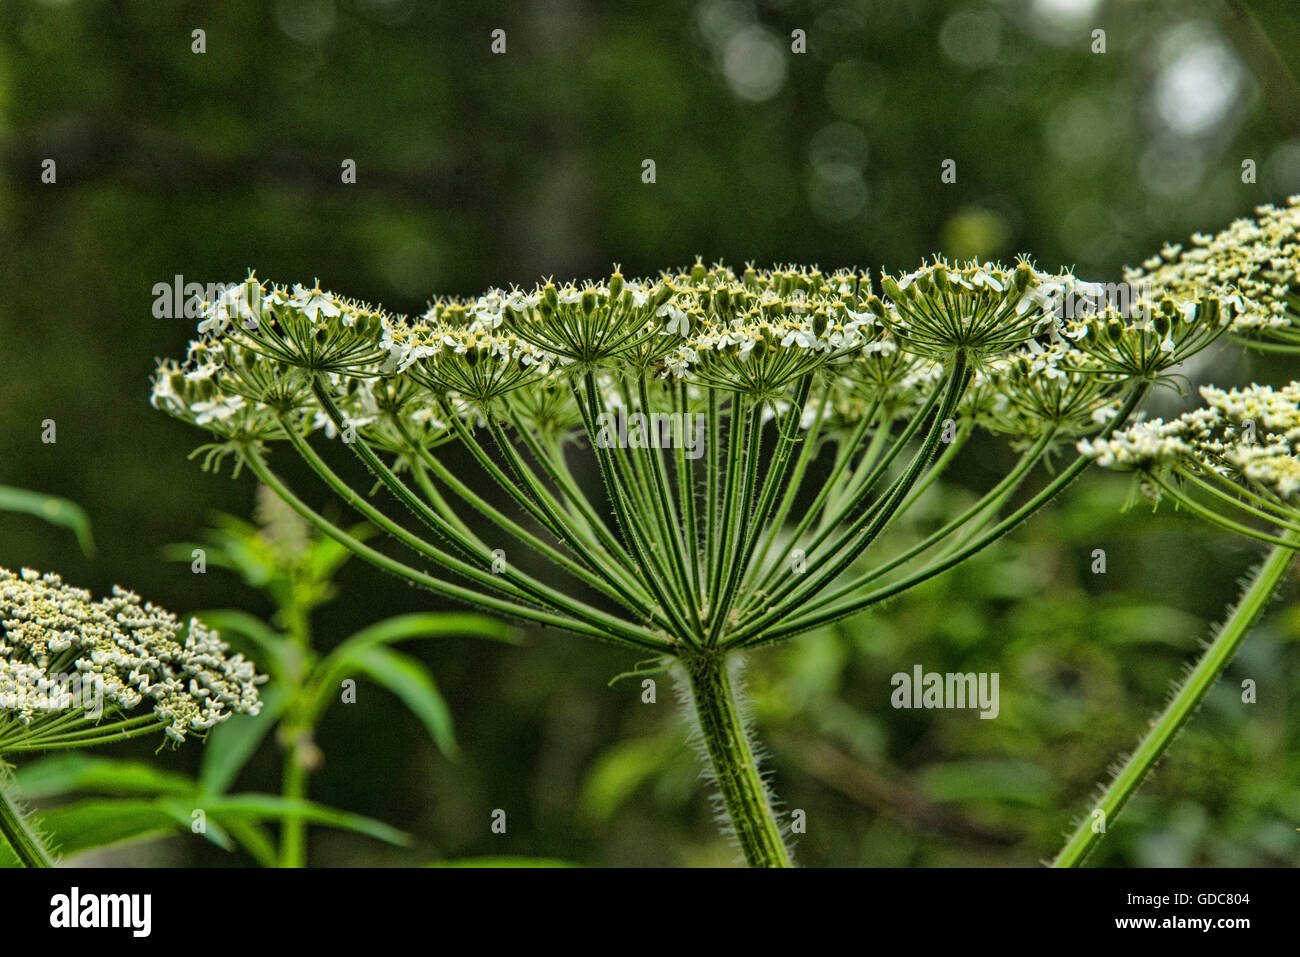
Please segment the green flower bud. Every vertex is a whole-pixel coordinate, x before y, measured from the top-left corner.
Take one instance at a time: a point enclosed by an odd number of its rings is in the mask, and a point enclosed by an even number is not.
[[[585,316],[591,316],[596,307],[596,294],[594,289],[588,288],[582,293],[580,303],[582,311]]]
[[[814,334],[819,337],[823,336],[826,330],[829,319],[827,312],[824,308],[819,308],[813,313],[812,320],[812,326]]]
[[[1107,335],[1113,343],[1117,344],[1122,340],[1124,333],[1124,326],[1118,319],[1112,318],[1106,323],[1106,331]]]
[[[949,287],[947,270],[945,265],[941,263],[935,265],[932,271],[932,276],[934,284],[940,292],[946,292]]]
[[[902,300],[902,292],[895,279],[890,276],[883,276],[881,282],[883,292],[892,300],[897,301]]]
[[[611,300],[617,300],[621,293],[624,287],[624,278],[621,273],[616,271],[611,277],[608,284],[609,294]]]
[[[558,309],[558,291],[556,287],[553,283],[548,283],[543,289],[543,302],[547,303],[550,307],[552,312]]]

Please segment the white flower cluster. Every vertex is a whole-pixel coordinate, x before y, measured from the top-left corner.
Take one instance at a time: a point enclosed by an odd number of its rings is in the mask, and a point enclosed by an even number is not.
[[[1194,428],[1188,418],[1184,417],[1167,422],[1159,418],[1146,421],[1115,432],[1109,439],[1081,440],[1077,446],[1081,454],[1091,458],[1102,467],[1140,470],[1193,459],[1197,450],[1195,439],[1204,432]]]
[[[858,417],[907,414],[927,399],[954,353],[964,352],[978,376],[965,407],[978,413],[977,421],[1021,436],[1036,435],[1046,422],[1060,438],[1092,429],[1126,376],[1150,380],[1224,331],[1218,311],[1168,299],[1132,318],[1113,315],[1066,321],[1059,314],[1069,297],[1091,302],[1098,290],[1067,273],[1042,273],[1024,259],[1009,267],[983,262],[953,263],[937,259],[917,270],[881,279],[878,297],[866,272],[787,265],[766,270],[695,266],[644,280],[627,280],[617,270],[601,282],[542,284],[530,290],[495,288],[473,299],[438,298],[420,317],[408,318],[335,296],[315,286],[266,286],[250,276],[211,304],[185,362],[162,362],[154,382],[154,405],[216,434],[223,442],[210,446],[209,463],[246,442],[270,441],[319,429],[331,437],[351,426],[368,441],[399,455],[443,439],[460,418],[472,426],[490,416],[514,416],[556,434],[581,427],[575,392],[592,373],[604,404],[616,403],[630,376],[660,379],[667,396],[683,384],[704,402],[706,392],[739,393],[771,404],[787,401],[792,383],[814,372],[833,387],[827,401],[842,424]]]
[[[16,705],[0,711],[0,728],[11,721],[30,728],[44,716],[75,704],[63,676],[73,674],[96,689],[108,711],[130,712],[148,699],[168,738],[181,742],[189,732],[204,732],[236,713],[257,714],[261,707],[256,685],[263,681],[243,655],[227,656],[227,645],[195,618],[184,629],[173,615],[118,587],[110,597],[95,602],[87,591],[65,584],[58,575],[23,569],[18,575],[0,567],[0,701]]]
[[[1126,269],[1126,279],[1135,283],[1152,283],[1168,294],[1179,298],[1216,294],[1233,310],[1233,331],[1247,336],[1271,339],[1298,333],[1294,310],[1287,304],[1300,294],[1300,195],[1290,197],[1286,206],[1263,205],[1256,210],[1257,218],[1240,218],[1215,235],[1197,234],[1191,237],[1191,246],[1168,245],[1139,268]]]
[[[1300,381],[1280,388],[1256,385],[1241,389],[1223,390],[1207,386],[1200,389],[1206,404],[1171,421],[1150,420],[1116,432],[1109,439],[1079,442],[1078,449],[1102,466],[1146,471],[1155,474],[1185,470],[1194,475],[1208,472],[1245,485],[1251,493],[1263,493],[1281,502],[1300,505]]]

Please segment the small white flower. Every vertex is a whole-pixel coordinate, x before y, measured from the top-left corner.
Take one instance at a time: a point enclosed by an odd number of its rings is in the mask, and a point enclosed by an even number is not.
[[[299,284],[294,286],[294,294],[289,301],[289,305],[301,311],[313,323],[318,322],[318,316],[323,315],[327,318],[334,318],[339,316],[342,311],[329,293],[318,288],[308,289]]]

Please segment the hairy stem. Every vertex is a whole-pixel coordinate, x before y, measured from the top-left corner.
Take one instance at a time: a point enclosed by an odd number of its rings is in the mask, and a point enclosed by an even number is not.
[[[739,711],[725,656],[709,655],[682,661],[689,675],[691,694],[701,731],[725,806],[746,861],[753,867],[791,867],[791,859],[780,832],[765,783],[759,773],[755,757]]]
[[[1247,586],[1234,610],[1218,631],[1211,643],[1144,739],[1106,789],[1089,814],[1078,825],[1051,866],[1064,868],[1080,866],[1102,838],[1105,832],[1094,828],[1095,811],[1102,811],[1101,821],[1109,827],[1141,785],[1182,728],[1199,707],[1208,692],[1231,661],[1246,635],[1257,621],[1293,563],[1300,544],[1300,534],[1286,533],[1291,547],[1281,544],[1274,547]]]
[[[13,802],[9,794],[4,770],[0,768],[0,835],[14,852],[22,866],[30,868],[48,868],[53,866],[52,858],[39,837]]]

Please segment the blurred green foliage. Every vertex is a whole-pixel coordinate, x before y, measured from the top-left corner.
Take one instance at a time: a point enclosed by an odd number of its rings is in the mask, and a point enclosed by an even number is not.
[[[931,252],[1008,258],[1020,251],[1100,280],[1197,230],[1213,231],[1257,204],[1300,191],[1300,40],[1291,3],[918,0],[631,2],[615,6],[572,0],[424,4],[409,0],[235,0],[166,4],[142,0],[10,0],[0,13],[0,483],[73,499],[91,515],[99,548],[92,559],[27,515],[0,513],[0,564],[58,571],[99,593],[119,582],[176,609],[239,606],[263,618],[273,609],[231,578],[164,561],[162,546],[196,536],[213,511],[250,514],[253,483],[202,473],[185,455],[203,438],[147,406],[153,357],[180,353],[194,322],[154,317],[155,283],[236,280],[250,267],[275,281],[306,281],[412,312],[433,292],[469,293],[547,275],[585,277],[619,262],[630,276],[694,258],[909,267]],[[810,823],[796,850],[804,864],[1027,864],[1048,857],[1116,751],[1131,746],[1256,555],[1174,514],[1121,513],[1126,481],[1090,473],[1054,509],[963,569],[839,630],[754,657],[748,680],[779,794]],[[509,854],[608,864],[729,863],[666,685],[653,706],[641,704],[638,682],[606,683],[631,665],[620,653],[538,632],[520,649],[474,642],[423,644],[415,654],[439,676],[464,754],[450,762],[396,701],[373,699],[355,719],[326,715],[317,738],[328,759],[312,783],[320,801],[398,825],[416,844],[397,853],[344,833],[312,846],[318,864],[381,863]],[[1093,860],[1105,864],[1294,864],[1300,813],[1296,723],[1299,617],[1293,584]],[[920,662],[929,670],[998,670],[1002,715],[890,710],[888,676]],[[436,609],[428,598],[350,564],[317,631],[325,648],[382,616]],[[114,860],[222,864],[239,860],[207,842],[185,838],[132,849]],[[1268,378],[1286,370],[1217,356],[1215,380]],[[248,788],[274,792],[279,758],[268,748],[246,768]],[[199,748],[154,760],[159,771],[197,776]],[[508,835],[490,834],[491,809],[510,811]],[[1259,682],[1259,703],[1239,704],[1241,679]],[[1107,549],[1108,573],[1091,574],[1092,549]],[[972,481],[994,465],[963,453]],[[494,28],[507,30],[507,54],[490,53]],[[956,183],[939,183],[942,160],[957,161]],[[807,53],[790,53],[791,31],[806,31]],[[343,160],[356,160],[357,184],[341,183]],[[41,183],[42,161],[56,160],[57,183]],[[641,183],[643,159],[656,160],[656,183]],[[113,757],[152,758],[143,746],[117,749]],[[205,30],[206,53],[191,53],[193,29]],[[57,422],[57,443],[40,441],[46,419]],[[1256,183],[1242,183],[1243,160],[1256,162]],[[1092,53],[1096,28],[1106,30],[1106,53]]]

